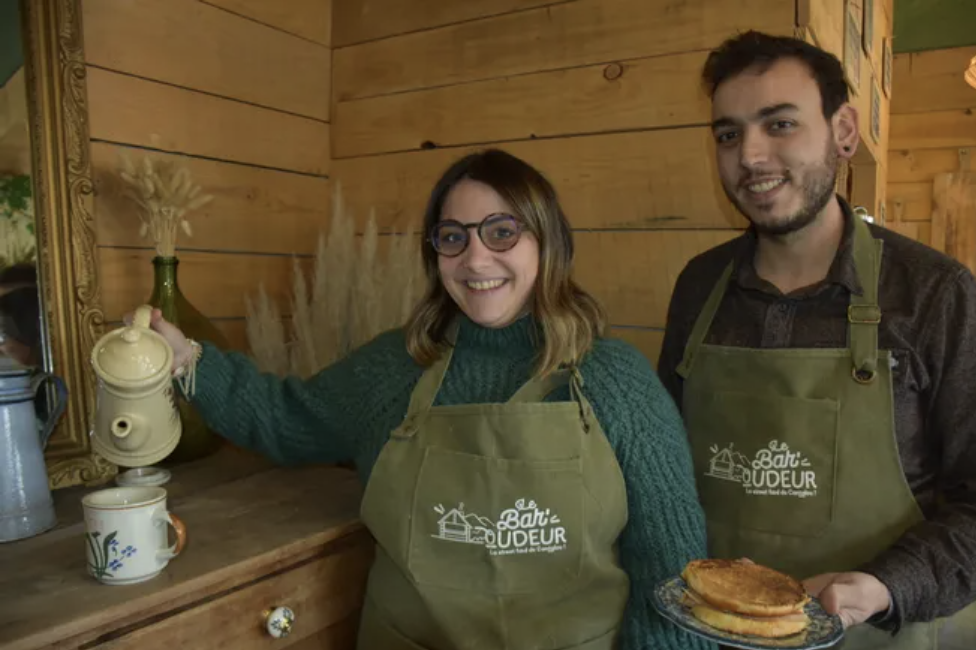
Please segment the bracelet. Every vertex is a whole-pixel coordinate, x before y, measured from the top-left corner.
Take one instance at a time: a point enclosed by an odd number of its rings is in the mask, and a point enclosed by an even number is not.
[[[191,355],[189,359],[178,366],[174,369],[173,375],[176,379],[182,391],[187,398],[191,397],[195,393],[196,379],[196,368],[198,363],[202,356],[203,350],[201,344],[191,339],[187,339],[191,349]]]

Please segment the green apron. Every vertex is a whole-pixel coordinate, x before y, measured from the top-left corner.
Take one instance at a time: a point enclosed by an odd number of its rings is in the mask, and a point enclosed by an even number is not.
[[[530,380],[506,403],[432,407],[451,358],[451,352],[425,371],[413,392],[407,416],[382,449],[366,488],[360,515],[377,541],[376,558],[369,577],[358,642],[360,650],[395,650],[552,649],[607,650],[613,648],[628,596],[630,582],[618,563],[616,541],[627,520],[625,484],[613,451],[580,388],[579,373],[560,372],[541,380]],[[551,391],[569,382],[573,401],[545,403],[541,400]]]
[[[923,516],[903,475],[894,431],[892,376],[889,351],[878,351],[878,326],[881,316],[877,298],[883,242],[874,239],[864,221],[855,218],[854,261],[864,294],[851,296],[847,312],[850,349],[757,349],[708,345],[703,343],[731,278],[731,263],[715,286],[695,324],[677,372],[685,379],[683,409],[693,452],[697,484],[708,523],[709,555],[723,558],[747,557],[802,579],[823,573],[849,571],[885,550]],[[905,624],[896,638],[867,624],[848,629],[842,648],[849,650],[874,648],[924,650],[935,648],[936,624]]]

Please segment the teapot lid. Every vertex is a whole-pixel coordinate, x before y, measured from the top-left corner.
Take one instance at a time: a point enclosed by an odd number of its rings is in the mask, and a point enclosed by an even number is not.
[[[93,352],[93,362],[103,379],[136,382],[155,377],[162,371],[169,371],[172,361],[172,351],[165,339],[149,328],[150,316],[153,308],[143,305],[136,312],[132,325],[120,328],[108,334],[101,339]]]

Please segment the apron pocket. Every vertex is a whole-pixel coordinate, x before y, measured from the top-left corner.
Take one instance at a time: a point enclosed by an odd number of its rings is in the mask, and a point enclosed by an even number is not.
[[[414,494],[407,567],[413,580],[419,584],[450,588],[491,595],[523,594],[562,588],[580,576],[585,529],[584,496],[580,459],[542,460],[516,460],[479,456],[429,446],[425,452]]]
[[[691,439],[700,498],[708,519],[739,528],[786,535],[814,537],[826,531],[832,520],[839,402],[832,400],[715,391],[711,393],[694,395],[686,407],[687,424]]]

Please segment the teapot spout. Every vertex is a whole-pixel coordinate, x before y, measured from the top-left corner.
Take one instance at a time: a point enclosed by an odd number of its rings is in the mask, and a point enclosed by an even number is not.
[[[140,448],[150,436],[149,425],[143,417],[130,413],[123,413],[114,418],[110,425],[111,439],[115,446],[126,451],[133,451]]]

